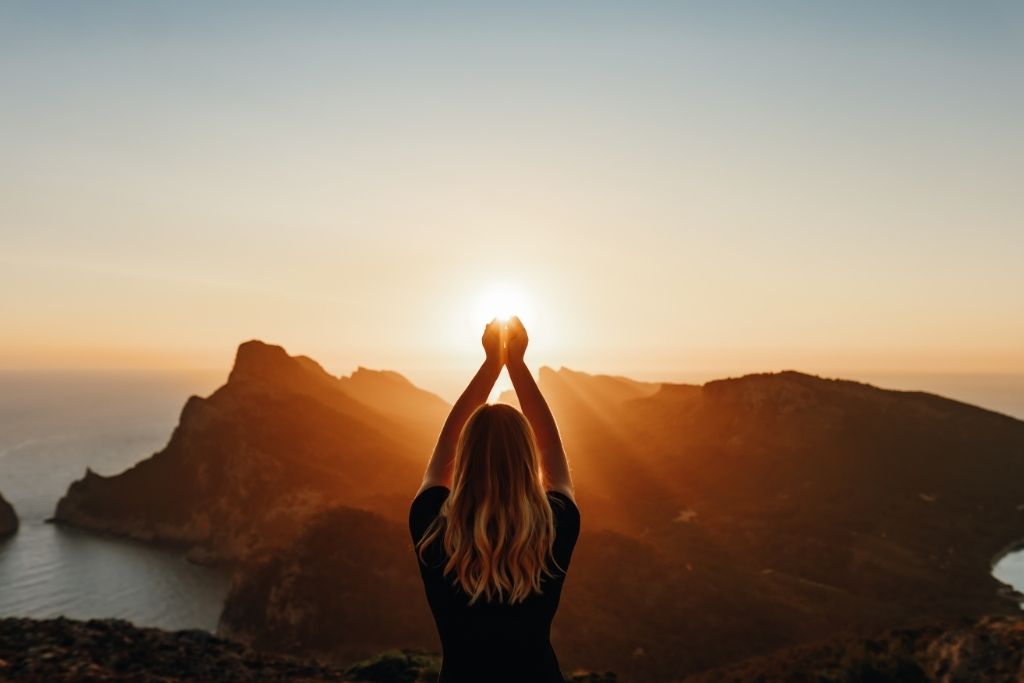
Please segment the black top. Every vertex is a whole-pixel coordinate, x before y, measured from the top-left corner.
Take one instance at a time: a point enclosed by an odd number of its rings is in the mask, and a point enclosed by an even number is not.
[[[446,557],[439,537],[425,551],[426,562],[418,561],[428,600],[442,641],[443,659],[439,683],[533,683],[564,682],[557,659],[549,640],[550,626],[558,606],[565,575],[553,566],[554,577],[543,576],[541,593],[535,593],[515,605],[494,602],[488,603],[483,595],[470,607],[468,594],[442,574]],[[579,510],[570,498],[562,493],[550,491],[547,496],[555,517],[556,537],[552,554],[560,567],[567,571],[580,528]],[[414,544],[419,541],[449,495],[448,487],[435,486],[422,491],[411,504],[409,524]]]

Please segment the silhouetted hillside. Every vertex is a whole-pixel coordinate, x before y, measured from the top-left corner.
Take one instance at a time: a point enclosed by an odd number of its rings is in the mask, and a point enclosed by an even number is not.
[[[432,438],[436,436],[450,408],[449,404],[433,393],[420,389],[399,373],[391,371],[378,371],[360,367],[351,375],[340,378],[341,389],[375,411],[399,424],[412,426],[420,430],[427,430]]]
[[[9,503],[0,494],[0,540],[15,534],[19,526],[19,521],[13,506]]]
[[[435,651],[441,649],[430,613],[424,609],[423,588],[413,562],[406,526],[365,511],[337,507],[318,516],[296,543],[287,550],[241,568],[236,574],[231,596],[221,617],[220,632],[266,650],[311,652],[340,661],[351,661],[394,647]]]
[[[788,372],[717,381],[702,386],[660,385],[544,368],[539,380],[560,425],[574,473],[584,526],[551,635],[564,667],[617,671],[626,681],[667,681],[798,644],[966,617],[1018,613],[1017,603],[990,573],[993,556],[1024,536],[1024,422],[947,399]],[[223,631],[265,648],[350,660],[382,648],[437,648],[404,524],[407,508],[444,415],[444,406],[391,373],[357,373],[338,381],[309,359],[288,356],[282,349],[252,342],[242,346],[229,382],[207,399],[190,399],[168,448],[120,476],[76,482],[58,508],[58,518],[91,528],[189,544],[217,557],[241,559],[222,618]]]

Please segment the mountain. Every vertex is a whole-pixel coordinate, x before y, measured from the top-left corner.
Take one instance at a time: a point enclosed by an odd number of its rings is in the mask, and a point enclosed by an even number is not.
[[[0,494],[0,539],[6,538],[13,535],[17,532],[19,525],[19,521],[13,506],[9,503]]]
[[[542,367],[539,382],[559,423],[574,475],[584,525],[551,635],[564,667],[614,671],[630,682],[671,681],[801,644],[842,637],[863,638],[888,629],[1020,613],[1014,595],[990,574],[993,559],[1024,536],[1024,422],[927,393],[894,391],[794,372],[751,375],[695,385],[638,383],[631,380]],[[332,377],[312,360],[257,341],[242,344],[228,382],[206,399],[190,398],[167,448],[119,476],[106,478],[87,473],[58,504],[57,519],[88,528],[183,544],[198,558],[232,560],[236,569],[221,621],[221,632],[266,649],[333,658],[342,664],[385,648],[437,649],[405,524],[407,508],[447,406],[393,373],[358,370],[347,378]]]
[[[351,377],[335,378],[306,356],[289,356],[281,347],[250,340],[239,347],[228,382],[207,398],[189,397],[167,447],[123,473],[107,478],[88,471],[83,479],[73,483],[58,504],[54,517],[57,522],[144,540],[172,543],[188,549],[194,559],[205,561],[236,560],[277,548],[296,536],[309,518],[340,503],[371,510],[393,519],[404,519],[410,492],[416,488],[446,409],[444,401],[410,384],[399,375],[359,370]],[[408,419],[400,420],[388,405],[405,409]]]
[[[665,384],[653,389],[570,371],[541,369],[540,384],[558,420],[574,472],[584,525],[551,638],[565,666],[615,671],[629,681],[668,681],[734,661],[825,638],[871,634],[890,627],[1018,611],[1014,598],[989,572],[995,555],[1024,536],[1024,422],[926,393],[889,391],[854,382],[824,379],[794,372],[746,376],[697,386]],[[353,573],[350,558],[317,550],[318,544],[300,540],[256,573],[240,572],[228,598],[222,624],[226,632],[268,648],[285,642],[291,651],[326,654],[371,647],[362,634],[334,617],[341,605],[316,606],[343,582],[371,605],[388,601],[390,588]],[[405,550],[375,566],[388,566],[396,592],[427,616],[426,600],[418,594],[411,546],[394,531]],[[345,538],[346,524],[325,518],[321,538]],[[408,633],[393,645],[421,648],[428,633]],[[366,617],[380,631],[386,618],[367,608]],[[268,621],[260,610],[273,599],[276,617]]]

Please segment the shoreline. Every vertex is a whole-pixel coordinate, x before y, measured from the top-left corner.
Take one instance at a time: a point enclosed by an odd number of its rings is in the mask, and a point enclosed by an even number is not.
[[[996,566],[1009,555],[1019,552],[1024,551],[1024,538],[1023,538],[1005,545],[995,553],[990,564],[990,572],[994,571]]]
[[[1017,604],[1019,609],[1024,610],[1024,586],[1019,586],[1008,583],[999,578],[995,573],[995,569],[1002,560],[1009,556],[1020,552],[1024,552],[1024,538],[1015,542],[1006,545],[995,555],[991,564],[990,575],[1002,585],[997,590],[997,594]]]

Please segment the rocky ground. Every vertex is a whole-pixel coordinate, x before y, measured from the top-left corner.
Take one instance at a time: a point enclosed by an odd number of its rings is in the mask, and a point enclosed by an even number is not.
[[[50,682],[69,681],[122,681],[171,683],[180,681],[255,682],[291,681],[296,682],[343,681],[349,683],[435,683],[440,662],[436,655],[404,651],[389,651],[343,669],[327,666],[316,661],[261,654],[233,641],[221,639],[199,630],[172,632],[136,627],[122,620],[92,620],[85,622],[67,619],[42,620],[8,618],[0,620],[0,681]],[[617,683],[614,674],[579,673],[570,678],[571,683]]]
[[[86,622],[65,619],[43,620],[0,618],[0,681],[210,681],[237,682],[260,681],[339,681],[349,683],[435,683],[440,663],[438,655],[393,649],[341,669],[313,660],[261,654],[241,644],[199,631],[170,632],[137,627],[121,620],[93,620]],[[686,678],[684,683],[1019,683],[1024,680],[1024,617],[989,616],[980,619],[891,630],[869,638],[839,639],[790,649]],[[567,683],[624,683],[612,673],[574,672]]]
[[[993,617],[964,621],[951,625],[934,625],[892,630],[872,638],[839,640],[821,644],[798,647],[685,679],[685,683],[822,683],[1019,683],[1024,681],[1024,619],[1017,617]]]
[[[183,631],[171,633],[154,629],[136,628],[127,622],[118,620],[94,620],[83,622],[65,619],[39,620],[9,618],[0,620],[0,681],[199,681],[346,681],[344,671],[324,667],[314,662],[261,655],[241,645],[214,637],[204,631]]]

